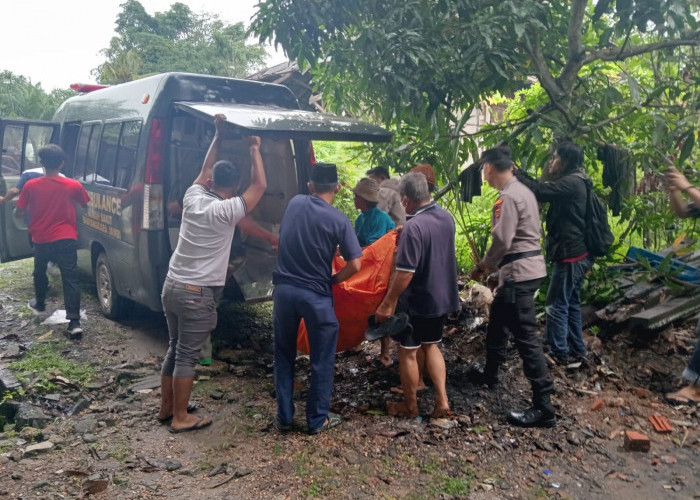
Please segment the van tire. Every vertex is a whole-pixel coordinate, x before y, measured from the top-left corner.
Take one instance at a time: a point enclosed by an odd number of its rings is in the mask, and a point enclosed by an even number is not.
[[[125,312],[126,300],[118,294],[116,290],[112,271],[105,252],[101,252],[97,259],[95,269],[95,278],[98,302],[103,315],[109,319],[118,319]]]

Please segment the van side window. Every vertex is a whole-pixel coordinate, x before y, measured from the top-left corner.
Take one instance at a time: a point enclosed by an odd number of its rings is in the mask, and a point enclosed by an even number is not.
[[[117,157],[117,151],[122,124],[120,123],[107,123],[104,127],[100,143],[98,159],[96,171],[95,182],[102,184],[111,185],[114,173]]]
[[[90,139],[93,129],[98,125],[94,124],[81,125],[80,134],[78,140],[75,157],[75,166],[73,174],[73,178],[78,179],[85,179],[86,167],[88,163],[88,147],[90,143]]]
[[[129,121],[123,123],[119,144],[116,162],[116,178],[114,184],[117,187],[127,189],[131,183],[136,162],[136,157],[142,125],[141,121]]]
[[[63,128],[60,141],[61,145],[68,156],[68,160],[63,171],[66,176],[73,177],[76,165],[76,153],[78,138],[79,137],[81,128],[79,123],[66,123]]]
[[[85,163],[85,180],[89,182],[95,182],[96,178],[96,172],[97,154],[98,152],[102,126],[101,124],[93,124],[88,145]]]

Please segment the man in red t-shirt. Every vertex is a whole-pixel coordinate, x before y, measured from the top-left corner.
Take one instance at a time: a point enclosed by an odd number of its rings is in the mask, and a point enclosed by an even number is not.
[[[69,323],[66,334],[71,338],[79,338],[82,334],[80,323],[80,295],[77,270],[77,247],[76,204],[86,207],[90,198],[80,182],[61,176],[60,171],[68,157],[58,145],[50,144],[37,151],[39,158],[45,169],[45,175],[27,182],[21,191],[16,208],[29,214],[29,229],[34,245],[34,279],[35,297],[28,304],[33,311],[41,312],[45,310],[45,300],[49,283],[46,274],[47,265],[50,260],[59,266],[62,278],[66,315]]]

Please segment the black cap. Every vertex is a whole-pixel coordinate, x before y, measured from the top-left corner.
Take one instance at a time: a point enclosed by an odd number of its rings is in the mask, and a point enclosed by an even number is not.
[[[318,184],[333,184],[338,182],[337,168],[335,164],[327,163],[316,163],[312,169],[311,178],[311,182]]]
[[[385,177],[388,179],[390,178],[390,174],[387,168],[382,166],[378,166],[373,168],[372,168],[366,172],[366,175],[370,176],[371,175],[377,175]]]

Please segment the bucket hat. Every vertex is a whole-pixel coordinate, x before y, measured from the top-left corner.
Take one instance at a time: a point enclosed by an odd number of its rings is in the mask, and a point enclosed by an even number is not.
[[[370,178],[362,178],[353,189],[353,193],[367,201],[371,203],[379,203],[379,184],[374,180]]]

